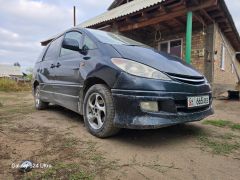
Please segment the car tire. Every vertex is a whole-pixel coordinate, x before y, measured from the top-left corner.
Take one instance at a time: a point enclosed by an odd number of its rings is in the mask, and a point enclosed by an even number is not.
[[[40,97],[40,87],[38,86],[36,86],[34,93],[34,98],[35,108],[38,110],[43,110],[47,108],[49,103],[47,102],[43,102]]]
[[[101,84],[96,84],[89,88],[84,98],[84,104],[83,108],[84,116],[84,122],[87,129],[91,134],[95,136],[100,138],[104,138],[112,136],[118,133],[120,129],[115,127],[114,127],[113,123],[115,115],[115,110],[112,97],[111,92],[105,85]]]

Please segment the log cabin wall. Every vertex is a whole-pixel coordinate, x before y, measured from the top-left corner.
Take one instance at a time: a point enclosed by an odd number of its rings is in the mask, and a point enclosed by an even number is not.
[[[222,32],[218,25],[216,25],[215,41],[215,45],[214,43],[216,53],[214,57],[214,77],[213,90],[215,95],[218,95],[228,90],[235,89],[237,86],[238,79],[236,75],[236,71],[233,64],[234,63],[238,70],[239,72],[240,68],[240,64],[239,61],[235,58],[235,54],[236,52],[229,41]]]

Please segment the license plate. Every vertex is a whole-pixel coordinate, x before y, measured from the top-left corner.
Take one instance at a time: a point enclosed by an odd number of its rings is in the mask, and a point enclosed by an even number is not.
[[[194,97],[188,97],[188,108],[190,108],[202,106],[209,105],[209,96],[196,96]]]

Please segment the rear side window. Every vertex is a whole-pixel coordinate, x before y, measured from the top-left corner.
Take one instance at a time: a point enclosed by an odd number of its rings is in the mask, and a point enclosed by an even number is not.
[[[41,62],[42,61],[47,48],[47,46],[45,46],[42,50],[39,56],[40,57],[38,57],[36,62]]]
[[[58,38],[51,42],[51,43],[45,55],[44,61],[45,60],[51,60],[57,58],[58,58],[60,49],[62,42],[63,36],[62,36]]]
[[[73,39],[78,41],[80,47],[81,47],[82,41],[82,35],[81,33],[76,31],[74,31],[66,33],[65,37],[63,38],[69,39]],[[62,47],[61,50],[61,56],[72,54],[79,54],[78,52],[67,49],[66,49]]]

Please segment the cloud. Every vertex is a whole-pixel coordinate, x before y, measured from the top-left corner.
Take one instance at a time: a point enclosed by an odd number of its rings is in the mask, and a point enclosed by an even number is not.
[[[74,0],[50,0],[52,1],[44,0],[13,0],[9,1],[5,0],[0,0],[0,18],[1,16],[0,25],[0,63],[12,64],[17,61],[25,68],[29,66],[33,66],[42,48],[40,45],[40,41],[44,40],[73,26],[73,15],[72,10],[74,4],[77,8],[77,19],[78,23],[104,12],[112,0],[86,0],[82,1]]]
[[[240,3],[239,0],[234,0],[228,1],[230,0],[225,0],[226,3],[230,11],[230,13],[231,13],[234,20],[236,26],[239,32],[240,32],[240,15],[239,11],[240,7]]]
[[[0,36],[7,37],[13,39],[15,39],[19,37],[19,34],[12,32],[6,29],[0,27]]]
[[[39,36],[54,33],[58,31],[63,30],[68,27],[72,25],[72,13],[70,8],[66,8],[57,6],[52,4],[48,4],[44,2],[40,1],[16,0],[9,1],[0,1],[1,4],[0,13],[5,19],[4,24],[6,26],[12,31],[18,31],[19,34],[22,34],[27,37],[29,35],[28,39],[32,36]]]

